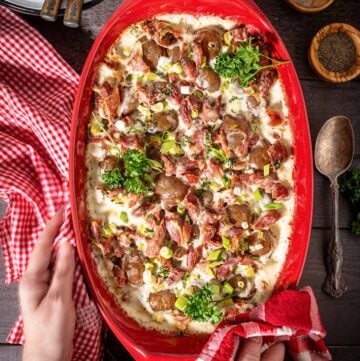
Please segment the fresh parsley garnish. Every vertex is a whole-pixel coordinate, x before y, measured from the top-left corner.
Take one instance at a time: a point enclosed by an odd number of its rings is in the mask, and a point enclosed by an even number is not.
[[[231,79],[238,78],[241,87],[246,87],[251,80],[255,77],[258,72],[264,69],[287,63],[288,62],[278,62],[263,66],[259,64],[262,56],[272,61],[275,60],[260,53],[259,46],[252,46],[251,43],[252,39],[250,37],[249,42],[240,44],[235,53],[226,52],[219,55],[216,59],[214,66],[215,71],[224,78]]]
[[[126,173],[127,176],[131,177],[135,177],[144,175],[149,169],[151,164],[149,159],[142,153],[136,150],[129,150],[123,153],[124,164]]]
[[[139,194],[145,194],[149,192],[149,189],[143,182],[139,177],[129,177],[131,178],[126,178],[123,184],[124,188],[130,193]]]
[[[340,177],[340,191],[349,199],[355,210],[356,214],[356,218],[351,225],[353,234],[360,236],[360,169],[354,168],[345,173],[344,175]]]
[[[210,284],[206,284],[197,291],[189,298],[183,311],[186,316],[190,317],[193,321],[204,322],[210,321],[213,325],[219,322],[223,319],[223,315],[212,299],[213,292]]]
[[[108,171],[102,173],[101,177],[104,183],[111,189],[121,187],[125,188],[130,193],[141,194],[145,194],[149,192],[151,187],[154,185],[151,178],[147,173],[150,168],[159,169],[160,164],[147,158],[144,154],[137,150],[127,150],[121,154],[124,161],[124,172],[122,175],[118,167]]]
[[[123,184],[123,178],[118,168],[114,168],[113,170],[104,172],[101,176],[102,180],[108,187],[108,188],[112,189],[121,187]]]

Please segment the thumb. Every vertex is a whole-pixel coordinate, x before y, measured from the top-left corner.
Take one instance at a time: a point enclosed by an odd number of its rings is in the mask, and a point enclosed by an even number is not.
[[[251,337],[253,338],[246,339],[241,345],[237,356],[236,361],[260,361],[261,348],[262,344],[262,337]]]
[[[72,294],[73,282],[75,267],[75,252],[73,246],[66,242],[60,244],[57,250],[55,263],[53,271],[53,275],[49,290],[49,295],[55,298],[61,298],[65,300],[72,300]]]

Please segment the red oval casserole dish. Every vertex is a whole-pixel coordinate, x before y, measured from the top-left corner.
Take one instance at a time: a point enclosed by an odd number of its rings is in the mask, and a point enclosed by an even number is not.
[[[92,84],[97,66],[103,59],[109,48],[119,36],[123,30],[131,24],[160,13],[186,13],[194,15],[216,15],[222,17],[229,17],[239,22],[252,25],[259,29],[274,46],[273,57],[281,59],[289,59],[289,55],[277,32],[252,0],[177,0],[166,2],[162,0],[125,0],[106,24],[97,38],[89,54],[82,72],[73,110],[70,151],[70,187],[73,221],[78,251],[88,285],[106,322],[117,337],[137,360],[193,360],[201,350],[207,339],[205,336],[196,336],[174,337],[143,329],[133,320],[125,316],[103,284],[98,275],[88,247],[88,232],[85,187],[86,176],[85,157],[87,124],[91,111],[91,100]],[[282,81],[289,109],[289,120],[294,134],[294,152],[295,164],[294,171],[295,211],[292,236],[286,261],[275,290],[296,286],[300,278],[306,256],[311,228],[313,187],[312,154],[309,129],[304,101],[298,78],[292,64],[277,68]]]

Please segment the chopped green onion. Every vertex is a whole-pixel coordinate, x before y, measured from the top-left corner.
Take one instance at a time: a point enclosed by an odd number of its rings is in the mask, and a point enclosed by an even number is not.
[[[184,155],[184,150],[173,140],[169,140],[171,141],[166,141],[162,144],[161,149],[161,153],[168,153],[175,156],[180,156]]]
[[[211,287],[212,293],[215,294],[219,294],[220,292],[220,286],[216,284],[212,284]]]
[[[256,201],[260,201],[263,197],[259,189],[257,189],[254,193],[254,197]]]
[[[185,308],[187,304],[188,300],[186,297],[182,296],[178,297],[175,303],[175,307],[177,308],[181,311],[183,311]]]
[[[199,112],[198,109],[194,108],[193,108],[191,112],[191,117],[193,118],[197,118],[199,116]]]
[[[205,95],[199,90],[197,88],[194,92],[195,96],[200,99]]]
[[[222,251],[220,250],[217,250],[210,252],[207,258],[212,261],[218,260],[220,256]]]
[[[128,218],[128,214],[126,212],[122,211],[120,214],[120,220],[124,223],[128,223],[129,219]]]
[[[225,175],[224,175],[222,179],[224,186],[227,189],[229,189],[231,185],[231,179]]]
[[[227,282],[225,282],[223,286],[223,287],[227,293],[231,295],[232,294],[234,290],[232,286]]]
[[[217,305],[220,307],[226,307],[230,306],[234,303],[232,299],[233,298],[229,298],[225,299]]]
[[[185,206],[183,204],[179,203],[177,207],[177,213],[182,216],[183,215],[185,214],[186,210]]]
[[[263,168],[263,172],[264,176],[269,176],[270,172],[270,164],[266,164]]]
[[[251,278],[255,276],[255,272],[253,268],[254,267],[248,266],[245,271],[245,273],[246,277],[247,277]]]
[[[170,259],[171,258],[173,254],[173,250],[170,248],[166,246],[163,246],[160,250],[160,256],[166,259]]]
[[[240,204],[241,204],[243,203],[243,199],[240,195],[238,198],[237,196],[236,202]]]
[[[267,204],[263,207],[266,209],[271,210],[283,208],[283,204],[274,202],[272,202]]]
[[[221,239],[222,237],[222,242],[223,246],[225,249],[230,251],[231,249],[231,242],[229,238],[222,236]]]
[[[214,268],[224,263],[222,262],[224,261],[215,261],[211,263],[208,265],[208,267],[213,268]]]

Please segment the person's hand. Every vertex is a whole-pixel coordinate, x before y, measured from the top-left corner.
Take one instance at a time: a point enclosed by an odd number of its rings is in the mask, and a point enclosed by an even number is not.
[[[61,225],[63,212],[59,211],[46,226],[32,252],[27,269],[20,283],[19,291],[20,301],[24,325],[25,344],[23,354],[23,361],[70,361],[73,350],[73,339],[75,324],[75,309],[72,297],[72,289],[75,265],[74,250],[70,244],[64,243],[60,244],[57,250],[54,264],[51,266],[51,249],[52,243]]]
[[[254,337],[245,340],[241,345],[239,349],[237,354],[236,361],[283,361],[285,356],[285,345],[282,343],[278,343],[274,345],[267,350],[261,355],[262,337]]]

